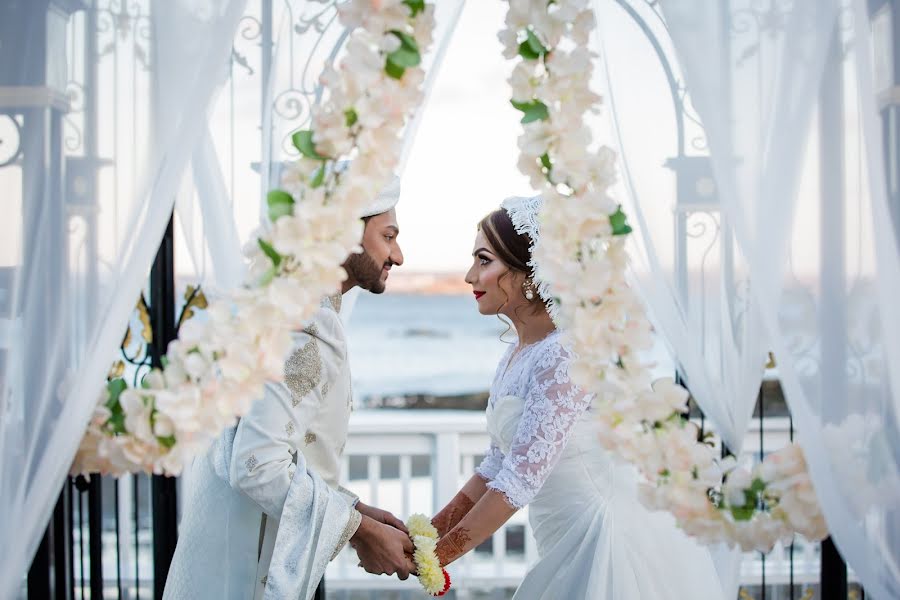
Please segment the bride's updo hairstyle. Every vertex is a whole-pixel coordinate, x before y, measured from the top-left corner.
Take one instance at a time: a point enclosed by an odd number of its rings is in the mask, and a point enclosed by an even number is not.
[[[484,217],[478,224],[478,229],[482,232],[498,258],[513,272],[520,273],[530,282],[532,274],[531,268],[528,264],[531,259],[530,250],[532,243],[531,237],[525,233],[518,233],[508,212],[501,208],[493,211]],[[544,304],[538,295],[534,294],[529,302],[535,309],[535,313],[545,309]],[[510,274],[504,273],[501,279]]]
[[[513,270],[522,273],[527,276],[531,273],[528,264],[530,257],[530,248],[532,241],[528,235],[517,233],[508,212],[501,208],[491,212],[479,222],[478,229],[483,232],[487,240],[503,263]]]

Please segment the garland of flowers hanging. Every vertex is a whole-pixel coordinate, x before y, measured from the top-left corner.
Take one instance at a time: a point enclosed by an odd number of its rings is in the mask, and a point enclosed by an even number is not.
[[[650,371],[638,355],[652,345],[652,328],[640,302],[626,281],[627,255],[624,242],[632,230],[620,205],[607,193],[615,178],[615,153],[606,147],[591,151],[592,136],[584,117],[599,110],[601,98],[590,90],[593,56],[587,46],[596,21],[589,0],[510,0],[504,28],[499,35],[506,59],[518,58],[510,78],[513,107],[523,113],[518,166],[545,199],[540,218],[541,238],[533,253],[539,279],[552,287],[555,320],[566,330],[566,340],[577,357],[572,366],[572,379],[595,394],[595,407],[601,423],[603,445],[638,467],[646,479],[641,488],[642,501],[650,508],[670,511],[684,530],[706,542],[724,542],[749,550],[769,551],[777,540],[788,541],[796,531],[812,541],[824,538],[828,533],[799,447],[793,444],[769,455],[750,472],[731,458],[719,459],[708,439],[698,439],[698,428],[686,418],[688,391],[668,379],[651,386]]]
[[[310,129],[293,133],[292,142],[301,156],[287,168],[282,189],[267,194],[269,223],[257,231],[245,253],[252,267],[246,285],[209,304],[206,321],[185,321],[177,339],[168,346],[163,368],[147,373],[140,387],[132,388],[121,378],[110,381],[102,393],[70,471],[74,473],[119,474],[142,471],[175,476],[225,428],[232,425],[263,393],[265,382],[283,380],[283,366],[291,347],[290,331],[300,329],[318,307],[322,298],[338,289],[346,274],[340,265],[358,246],[363,230],[359,217],[376,192],[388,182],[400,159],[402,128],[423,100],[421,57],[432,43],[435,7],[424,0],[397,0],[374,3],[368,0],[349,0],[338,6],[340,24],[353,30],[339,65],[327,65],[321,77],[325,101],[313,109]],[[345,170],[335,168],[340,157],[353,159]]]

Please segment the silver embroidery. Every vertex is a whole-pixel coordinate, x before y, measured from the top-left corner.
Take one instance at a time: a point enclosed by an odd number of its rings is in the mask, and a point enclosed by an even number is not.
[[[316,434],[310,431],[307,431],[305,435],[305,443],[308,445],[317,441],[317,437]]]
[[[321,306],[326,307],[330,306],[335,312],[340,313],[342,302],[342,294],[339,292],[333,295],[324,297],[321,303]]]
[[[285,364],[285,382],[292,394],[292,406],[296,407],[299,402],[319,384],[322,374],[322,366],[317,341],[314,337],[301,348],[295,351]],[[314,328],[313,324],[310,328]]]
[[[327,396],[330,388],[330,383],[327,379],[323,384],[322,388],[322,392],[323,396]]]
[[[259,464],[259,462],[255,455],[251,454],[249,458],[246,460],[245,465],[248,471],[252,472]]]
[[[265,577],[264,575],[260,581],[260,582],[264,587],[267,583],[267,574]]]
[[[288,436],[292,436],[295,432],[295,426],[293,421],[289,421],[285,426],[285,431]]]
[[[360,524],[362,516],[357,510],[351,509],[350,519],[343,531],[335,550],[330,560],[334,560],[353,535],[355,534]]]

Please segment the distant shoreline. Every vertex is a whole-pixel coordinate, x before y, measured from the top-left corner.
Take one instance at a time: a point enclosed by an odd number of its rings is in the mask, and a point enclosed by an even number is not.
[[[427,272],[405,271],[400,267],[396,267],[391,272],[387,284],[387,293],[404,294],[437,295],[460,295],[470,293],[471,287],[464,280],[465,272]]]

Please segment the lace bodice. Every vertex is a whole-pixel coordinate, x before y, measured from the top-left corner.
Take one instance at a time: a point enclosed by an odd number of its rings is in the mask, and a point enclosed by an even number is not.
[[[529,503],[541,488],[563,452],[572,429],[589,407],[592,398],[571,382],[569,375],[570,352],[560,344],[559,333],[555,331],[540,341],[524,347],[514,357],[512,346],[500,362],[491,387],[489,402],[489,421],[496,403],[509,401],[509,395],[522,400],[521,416],[509,440],[500,440],[492,433],[492,444],[476,472],[488,482],[488,487],[503,493],[511,505],[520,508]]]

